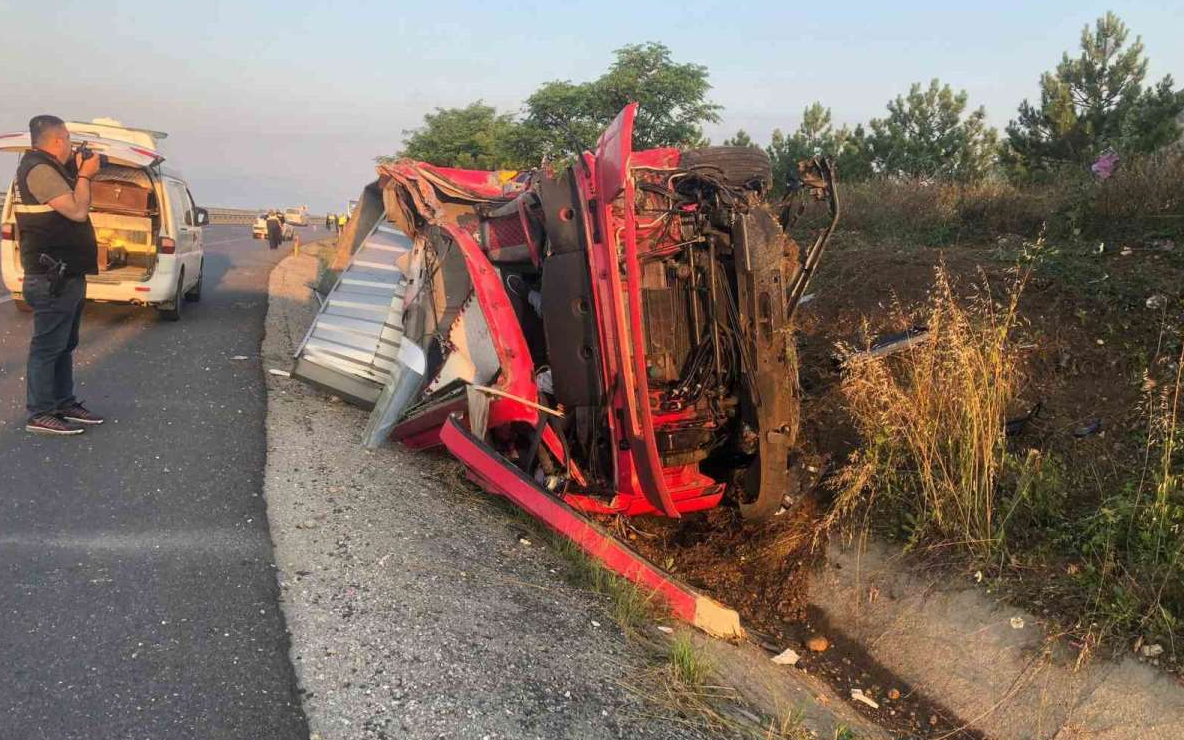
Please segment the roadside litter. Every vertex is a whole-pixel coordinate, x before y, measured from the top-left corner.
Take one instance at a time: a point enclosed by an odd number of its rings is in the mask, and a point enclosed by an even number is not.
[[[892,355],[926,342],[931,338],[928,327],[917,325],[902,331],[880,336],[865,350],[852,353],[840,358],[839,362],[846,365]]]
[[[772,658],[773,662],[779,665],[785,665],[794,666],[799,662],[800,656],[796,651],[790,648],[785,650]]]
[[[863,703],[873,709],[879,709],[880,705],[875,701],[864,693],[860,688],[853,688],[850,695],[853,700]]]

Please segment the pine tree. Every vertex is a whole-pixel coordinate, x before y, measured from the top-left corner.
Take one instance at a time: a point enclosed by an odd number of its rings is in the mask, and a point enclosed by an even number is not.
[[[866,136],[862,126],[858,126],[853,130],[845,126],[834,128],[830,109],[815,101],[805,108],[798,129],[791,135],[786,135],[779,129],[774,130],[770,144],[766,149],[772,163],[775,192],[779,194],[796,172],[798,162],[813,156],[820,155],[832,158],[836,162],[839,178],[846,181],[864,179],[873,174],[866,148]]]
[[[722,142],[722,146],[743,147],[756,147],[758,146],[747,132],[740,128],[733,137],[726,139]]]
[[[888,103],[888,117],[870,121],[871,134],[866,138],[876,172],[892,176],[946,178],[960,180],[974,180],[987,174],[997,155],[997,135],[995,130],[987,125],[985,109],[981,107],[966,115],[968,97],[965,91],[956,92],[934,78],[926,89],[914,82],[907,96],[898,96]]]
[[[1150,152],[1180,137],[1175,118],[1184,108],[1184,91],[1175,91],[1173,79],[1168,75],[1151,89],[1143,90],[1148,63],[1140,36],[1128,45],[1130,33],[1124,22],[1110,11],[1082,30],[1079,56],[1073,59],[1066,52],[1054,71],[1041,75],[1039,105],[1022,101],[1017,118],[1008,124],[1004,161],[1016,174],[1030,174],[1065,164],[1084,166],[1110,147],[1128,153]]]

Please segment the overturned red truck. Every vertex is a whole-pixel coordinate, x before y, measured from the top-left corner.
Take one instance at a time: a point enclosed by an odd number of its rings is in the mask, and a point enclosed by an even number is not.
[[[381,215],[411,240],[399,259],[401,315],[399,347],[375,354],[391,364],[391,376],[372,425],[411,448],[445,445],[485,483],[497,468],[505,469],[581,511],[599,513],[680,515],[730,502],[748,519],[773,515],[793,485],[790,458],[798,435],[799,399],[791,320],[839,215],[833,167],[820,157],[802,162],[784,200],[773,204],[770,162],[760,149],[733,147],[632,151],[631,136],[636,104],[621,113],[600,139],[596,153],[586,153],[567,168],[514,173],[458,170],[405,160],[382,166],[371,192],[381,194]],[[808,248],[800,248],[788,231],[811,199],[830,209]],[[374,227],[356,218],[362,232]]]
[[[379,166],[379,179],[368,187],[339,247],[348,265],[300,352],[294,374],[374,407],[367,438],[371,444],[390,437],[415,450],[443,445],[467,466],[471,477],[493,492],[508,496],[623,574],[664,593],[678,615],[701,624],[702,600],[605,535],[578,513],[679,516],[727,503],[751,520],[774,514],[794,484],[790,458],[799,434],[799,399],[792,319],[839,216],[833,167],[820,157],[800,163],[783,199],[774,204],[770,160],[760,149],[735,147],[632,151],[631,138],[636,105],[629,105],[601,136],[595,153],[585,153],[569,167],[517,173],[459,170],[406,160]],[[827,208],[804,250],[788,233],[811,201]]]

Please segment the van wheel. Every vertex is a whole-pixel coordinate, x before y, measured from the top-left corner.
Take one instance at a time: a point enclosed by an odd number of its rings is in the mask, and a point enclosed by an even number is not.
[[[158,309],[163,319],[167,321],[179,321],[182,317],[183,307],[185,300],[183,288],[183,282],[184,274],[183,271],[177,282],[173,299],[170,303],[163,306]]]
[[[18,311],[25,313],[32,313],[32,308],[25,301],[18,297],[14,297],[13,301],[14,305]]]
[[[199,264],[199,277],[197,282],[189,291],[184,294],[184,299],[189,302],[199,302],[201,299],[202,280],[204,271],[204,261]]]

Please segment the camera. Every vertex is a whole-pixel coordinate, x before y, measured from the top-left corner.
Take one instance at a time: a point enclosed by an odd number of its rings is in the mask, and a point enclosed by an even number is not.
[[[89,148],[87,144],[83,142],[75,150],[80,157],[82,161],[86,161],[97,154]],[[108,163],[108,157],[104,154],[98,154],[100,163],[100,167],[105,167]]]

